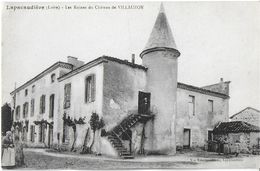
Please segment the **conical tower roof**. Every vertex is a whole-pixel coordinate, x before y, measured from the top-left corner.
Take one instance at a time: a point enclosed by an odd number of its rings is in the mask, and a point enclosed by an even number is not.
[[[156,50],[158,47],[159,49],[164,48],[170,50],[174,50],[179,53],[176,46],[171,30],[170,26],[168,23],[167,17],[166,17],[164,8],[162,3],[161,2],[160,10],[153,28],[147,43],[143,51],[140,56],[142,57],[143,53],[150,50]]]

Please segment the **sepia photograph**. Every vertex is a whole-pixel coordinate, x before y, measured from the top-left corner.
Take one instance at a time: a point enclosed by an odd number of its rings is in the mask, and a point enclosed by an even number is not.
[[[6,2],[2,2],[1,80],[1,106],[1,169],[28,170],[41,170],[48,169],[69,170],[163,169],[259,169],[260,163],[260,9],[259,2],[226,2],[222,1],[208,2],[182,1],[126,2]]]

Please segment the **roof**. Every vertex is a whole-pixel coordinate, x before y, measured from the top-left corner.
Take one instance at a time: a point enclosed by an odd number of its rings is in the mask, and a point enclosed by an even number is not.
[[[160,10],[153,28],[147,43],[143,51],[140,55],[142,57],[147,51],[154,50],[157,48],[159,48],[159,50],[172,50],[176,51],[178,55],[177,56],[181,55],[180,54],[177,49],[176,44],[173,37],[170,26],[168,23],[168,22],[164,9],[163,4],[161,4]]]
[[[102,56],[91,61],[85,64],[80,67],[76,68],[76,69],[69,72],[58,78],[59,81],[62,81],[85,70],[97,65],[104,62],[111,61],[116,62],[120,64],[126,65],[133,68],[141,69],[145,71],[147,71],[147,68],[141,65],[136,64],[129,62],[126,60],[122,60],[114,57],[108,56],[102,55],[104,56]]]
[[[214,128],[213,132],[216,133],[233,133],[250,132],[260,132],[260,127],[250,124],[246,122],[240,121],[234,121],[230,122],[222,122]]]
[[[73,66],[71,64],[59,61],[55,63],[43,71],[39,74],[34,77],[25,83],[20,86],[10,93],[11,95],[18,91],[19,91],[27,86],[32,83],[38,80],[50,72],[54,70],[59,67],[68,68],[68,69],[72,69]]]
[[[255,111],[259,113],[260,115],[260,111],[256,109],[251,107],[248,107],[235,114],[230,117],[230,119],[231,119],[240,114],[244,112],[245,111],[250,109]]]
[[[213,91],[198,87],[197,87],[190,85],[178,82],[177,87],[183,89],[196,92],[209,95],[218,97],[226,99],[231,98],[228,95]]]

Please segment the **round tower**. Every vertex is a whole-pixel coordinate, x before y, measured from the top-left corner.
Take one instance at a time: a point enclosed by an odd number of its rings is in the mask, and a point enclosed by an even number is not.
[[[175,133],[175,119],[177,112],[177,80],[178,58],[180,54],[176,47],[176,45],[169,25],[165,14],[163,5],[161,4],[160,10],[155,23],[149,39],[147,43],[145,48],[140,55],[143,65],[148,68],[147,73],[147,81],[146,90],[151,93],[151,110],[155,116],[154,120],[150,126],[147,130],[147,134],[150,134],[147,140],[149,145],[148,150],[161,153],[172,154],[176,152]]]

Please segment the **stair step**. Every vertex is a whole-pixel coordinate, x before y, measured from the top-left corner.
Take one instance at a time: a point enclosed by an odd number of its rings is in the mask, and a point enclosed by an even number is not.
[[[114,145],[113,144],[114,148],[120,148],[124,146],[120,145]]]
[[[126,152],[120,152],[120,155],[123,156],[131,155],[132,154],[128,151],[124,151]]]
[[[120,156],[124,159],[133,159],[135,157],[131,155],[128,156]]]

